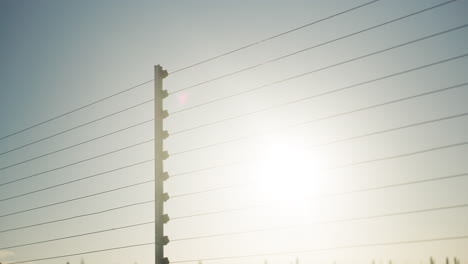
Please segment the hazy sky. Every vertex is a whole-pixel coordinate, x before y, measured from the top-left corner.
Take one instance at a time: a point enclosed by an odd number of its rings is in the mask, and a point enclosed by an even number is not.
[[[166,182],[165,189],[173,196],[232,186],[236,187],[172,198],[166,204],[166,212],[174,219],[166,225],[166,233],[172,241],[166,248],[166,254],[172,262],[228,257],[203,263],[287,263],[299,258],[302,263],[370,263],[373,258],[379,263],[427,263],[430,255],[441,261],[446,256],[457,256],[468,263],[468,238],[396,245],[315,251],[319,249],[468,236],[468,144],[468,105],[468,56],[457,58],[468,53],[468,26],[393,49],[262,88],[255,88],[465,25],[468,21],[468,2],[432,0],[380,0],[358,9],[196,67],[170,75],[163,84],[171,94],[165,101],[165,108],[171,113],[193,107],[189,110],[175,113],[165,120],[165,126],[172,135],[164,144],[171,156],[165,163],[166,170],[176,176]],[[128,1],[114,0],[54,1],[0,0],[0,133],[1,137],[152,79],[154,65],[160,64],[169,72],[368,2],[360,1],[276,1],[266,0],[244,1]],[[149,102],[126,111],[0,156],[0,248],[137,224],[144,225],[64,240],[0,250],[0,262],[8,263],[151,242],[155,239],[153,224],[143,224],[154,220],[154,204],[150,202],[94,215],[8,232],[1,231],[153,200],[153,164],[149,162],[46,190],[6,200],[11,197],[144,161],[153,158],[153,143],[149,142],[94,159],[89,158],[153,139],[153,103]],[[154,86],[151,82],[131,91],[0,141],[0,153],[10,150],[152,99]],[[36,262],[41,263],[78,263],[82,257],[89,263],[154,263],[153,245]],[[446,2],[451,2],[437,8],[246,71],[179,92],[175,91],[359,31]],[[5,167],[140,123],[144,124],[63,151],[10,167]],[[126,186],[137,185],[108,193],[27,212],[5,216],[12,213]],[[221,236],[183,240],[190,238],[284,226],[295,227]],[[327,92],[427,65],[433,65],[332,93]],[[351,164],[426,150],[422,153],[360,164]],[[386,188],[334,196],[324,195],[386,186]],[[322,224],[313,223],[371,216],[375,218]],[[182,218],[188,216],[231,209],[243,209],[229,212]],[[238,165],[206,170],[202,169],[239,161]],[[372,133],[376,134],[327,145],[323,144]],[[204,146],[239,138],[244,139],[209,147]],[[236,96],[199,106],[205,103],[232,95]],[[247,255],[261,255],[257,257],[236,258]],[[410,126],[383,133],[376,132]],[[90,161],[65,166],[86,159]],[[432,210],[452,206],[457,208]],[[323,95],[295,102],[319,94]]]

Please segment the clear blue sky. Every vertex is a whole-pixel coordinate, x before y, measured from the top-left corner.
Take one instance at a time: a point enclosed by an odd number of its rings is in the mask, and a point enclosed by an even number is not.
[[[468,172],[468,145],[452,147],[400,158],[338,169],[308,172],[311,164],[330,167],[424,150],[468,141],[468,116],[463,116],[375,135],[317,148],[311,146],[468,112],[468,90],[466,86],[283,130],[296,124],[468,82],[468,56],[358,87],[242,117],[237,116],[468,53],[468,31],[467,27],[409,45],[170,116],[164,126],[172,133],[233,117],[228,121],[173,135],[164,143],[171,154],[232,139],[273,131],[279,132],[172,156],[164,165],[172,175],[241,160],[258,159],[256,163],[199,172],[172,178],[166,184],[166,190],[175,195],[240,184],[245,186],[170,199],[165,209],[171,218],[285,200],[281,206],[254,209],[175,220],[166,225],[168,237],[176,239],[307,223],[298,228],[171,242],[165,250],[171,261],[196,260],[221,257],[338,247],[342,246],[462,236],[468,235],[468,211],[466,207],[332,224],[310,225],[314,222],[386,214],[468,204],[468,176],[319,199],[317,195],[432,179]],[[49,1],[0,0],[0,137],[29,126],[153,78],[153,65],[160,64],[170,72],[197,62],[365,3],[361,0],[299,1],[215,1],[125,1],[119,0]],[[238,74],[170,95],[164,104],[170,113],[364,55],[468,23],[468,1],[458,0],[435,9]],[[163,85],[170,92],[310,47],[445,2],[440,0],[381,0],[362,8],[208,63],[169,76]],[[427,263],[430,255],[441,261],[446,256],[459,256],[465,264],[468,260],[468,238],[435,242],[278,255],[212,261],[208,263],[275,263],[289,263],[297,257],[304,263],[319,261],[323,263],[367,263],[371,261],[401,263]],[[148,203],[106,213],[0,234],[0,248],[129,225],[153,221],[153,204]],[[0,251],[0,261],[7,263],[149,242],[153,242],[153,226],[149,224],[127,229]],[[10,200],[0,201],[1,215],[150,180],[154,169],[150,162],[141,165]],[[153,138],[153,123],[149,122],[101,139],[0,171],[0,184],[79,161]],[[0,200],[153,158],[153,143],[147,143],[129,149],[0,187]],[[0,231],[7,229],[89,213],[153,199],[153,185],[149,183],[64,204],[0,218]],[[147,104],[27,147],[0,156],[1,168],[127,127],[153,118],[153,103]],[[1,153],[153,98],[153,84],[149,83],[139,88],[22,133],[0,140]],[[89,263],[151,263],[155,261],[152,245],[134,248],[52,260],[35,263],[78,263],[82,257]],[[284,199],[297,194],[301,201]]]

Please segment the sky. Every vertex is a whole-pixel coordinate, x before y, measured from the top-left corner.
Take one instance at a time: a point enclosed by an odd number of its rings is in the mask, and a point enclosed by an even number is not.
[[[435,0],[323,1],[219,0],[139,1],[105,0],[62,1],[0,0],[0,263],[11,263],[154,242],[154,173],[153,82],[153,65],[160,65],[170,73],[163,83],[170,95],[163,102],[170,115],[163,123],[171,136],[163,142],[170,155],[163,168],[172,176],[163,186],[171,197],[164,206],[171,219],[164,229],[171,241],[164,250],[171,263],[291,263],[298,258],[301,263],[408,263],[428,263],[431,255],[440,263],[448,256],[468,263],[468,174],[468,84],[468,25],[468,2]],[[108,263],[154,263],[154,244],[130,248],[38,261],[29,263]],[[3,137],[140,84],[137,88],[6,138]],[[364,4],[370,4],[267,41],[259,41]],[[257,45],[184,70],[179,69],[253,43]],[[98,233],[33,245],[9,247],[92,232]],[[439,7],[372,29],[367,29],[443,3]],[[72,219],[11,231],[7,230],[66,218]],[[55,203],[59,204],[24,212],[23,211]],[[98,231],[131,226],[113,231]]]

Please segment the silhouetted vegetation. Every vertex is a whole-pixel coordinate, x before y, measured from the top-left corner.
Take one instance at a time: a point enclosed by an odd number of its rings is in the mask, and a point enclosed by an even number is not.
[[[451,262],[449,257],[446,257],[445,262],[444,264],[459,264],[461,263],[459,259],[456,257],[453,258],[453,262],[452,260]],[[429,260],[429,264],[436,264],[436,262],[433,257],[430,257]],[[300,263],[299,258],[296,258],[294,264],[298,264]],[[85,261],[82,259],[80,262],[80,264],[85,264]],[[264,261],[264,264],[268,264],[268,260],[266,258]],[[372,264],[376,264],[376,261],[374,260],[371,261]],[[389,260],[388,264],[392,264],[393,263],[392,260]],[[203,264],[202,260],[197,263],[199,264]],[[337,264],[336,260],[333,264]],[[66,264],[70,264],[70,262],[66,262]],[[0,264],[2,264],[2,262],[0,262]],[[293,262],[290,263],[293,264]],[[135,264],[137,264],[136,262]]]

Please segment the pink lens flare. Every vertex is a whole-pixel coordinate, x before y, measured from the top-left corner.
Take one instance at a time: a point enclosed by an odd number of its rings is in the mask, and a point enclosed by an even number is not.
[[[187,103],[188,99],[188,94],[186,93],[180,93],[178,94],[177,95],[177,99],[178,105],[185,105]]]

